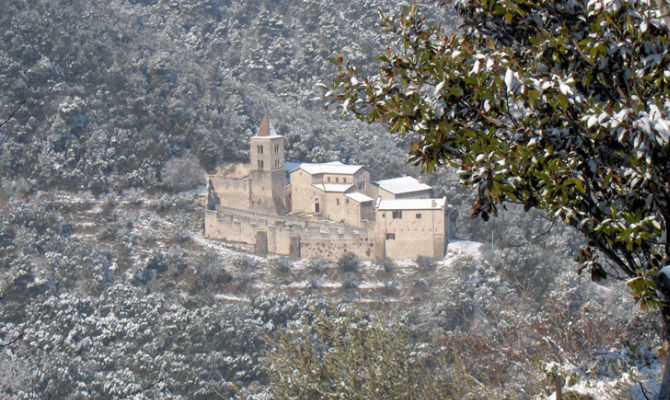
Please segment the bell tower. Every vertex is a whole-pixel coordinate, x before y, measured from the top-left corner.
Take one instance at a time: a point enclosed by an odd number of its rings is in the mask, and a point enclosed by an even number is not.
[[[252,208],[268,212],[283,213],[286,209],[286,182],[284,137],[277,134],[265,114],[257,134],[250,139],[250,203]]]

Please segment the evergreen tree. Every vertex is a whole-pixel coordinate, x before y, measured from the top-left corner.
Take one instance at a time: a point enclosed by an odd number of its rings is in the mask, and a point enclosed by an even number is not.
[[[667,341],[670,336],[670,305],[657,293],[655,279],[661,267],[670,262],[670,60],[667,4],[662,0],[587,1],[520,0],[461,0],[453,2],[464,21],[457,35],[447,35],[438,24],[427,24],[417,5],[406,6],[398,16],[380,15],[388,43],[386,53],[380,56],[378,74],[363,76],[341,56],[334,60],[340,68],[327,97],[342,103],[343,109],[368,122],[383,122],[391,132],[412,137],[411,160],[430,171],[447,164],[458,167],[462,183],[475,189],[474,214],[486,220],[507,203],[521,203],[526,209],[537,208],[584,233],[589,244],[580,251],[581,270],[588,270],[594,280],[610,277],[625,279],[643,309],[660,307]],[[664,379],[661,395],[664,400],[670,396],[670,379]]]

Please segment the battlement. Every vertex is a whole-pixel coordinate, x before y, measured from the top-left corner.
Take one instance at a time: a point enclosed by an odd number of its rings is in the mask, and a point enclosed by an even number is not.
[[[361,228],[326,220],[312,220],[294,216],[280,215],[252,210],[243,210],[226,207],[217,207],[216,211],[206,211],[205,222],[205,228],[206,236],[231,242],[251,244],[257,244],[259,231],[265,233],[267,240],[267,247],[266,252],[296,257],[308,257],[330,259],[337,259],[346,253],[351,251],[357,253],[360,258],[370,260],[376,259],[374,248],[374,223],[371,221]]]

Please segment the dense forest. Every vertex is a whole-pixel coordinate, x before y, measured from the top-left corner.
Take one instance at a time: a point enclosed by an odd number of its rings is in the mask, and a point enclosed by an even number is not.
[[[472,194],[458,187],[457,172],[444,167],[428,178],[437,195],[449,197],[453,241],[444,260],[410,260],[348,266],[327,261],[252,257],[249,248],[210,241],[202,237],[203,210],[195,201],[204,171],[248,157],[248,141],[267,112],[278,132],[286,137],[289,159],[315,162],[337,160],[364,165],[375,178],[419,173],[407,160],[408,137],[391,136],[380,126],[370,126],[324,109],[318,84],[330,81],[336,69],[327,59],[340,52],[364,68],[372,68],[375,54],[383,52],[376,10],[395,11],[398,2],[383,0],[318,1],[314,0],[222,0],[156,1],[6,0],[3,5],[0,51],[0,265],[0,397],[11,399],[154,399],[279,398],[270,355],[283,333],[297,334],[314,316],[356,312],[393,320],[381,329],[405,329],[407,354],[419,371],[442,385],[435,389],[443,398],[535,398],[552,393],[557,375],[599,398],[639,397],[657,381],[660,328],[641,315],[620,281],[598,285],[575,273],[574,253],[583,240],[571,230],[514,206],[486,224],[470,218]],[[430,13],[448,29],[457,29],[457,19],[444,8]]]
[[[316,84],[328,79],[333,70],[327,60],[339,49],[364,64],[380,41],[374,29],[377,7],[389,7],[394,2],[350,1],[329,5],[326,13],[318,1],[275,2],[271,1],[230,2],[213,0],[186,2],[147,1],[143,2],[117,1],[101,4],[79,1],[8,1],[0,22],[7,28],[3,31],[0,102],[4,119],[19,107],[0,133],[0,171],[4,177],[23,177],[31,187],[93,190],[98,193],[133,187],[155,188],[161,186],[165,164],[188,153],[194,155],[207,170],[221,162],[247,159],[247,138],[254,133],[264,113],[269,113],[277,130],[288,138],[289,159],[312,161],[338,160],[363,164],[380,176],[403,171],[404,154],[390,137],[379,139],[383,132],[322,112]]]

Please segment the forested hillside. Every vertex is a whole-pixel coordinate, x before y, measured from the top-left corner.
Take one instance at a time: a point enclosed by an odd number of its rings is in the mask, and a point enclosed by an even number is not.
[[[0,264],[0,399],[152,399],[281,398],[276,378],[278,337],[309,337],[309,323],[324,315],[336,322],[352,311],[364,314],[350,329],[369,326],[373,314],[390,321],[379,328],[388,335],[408,338],[402,354],[422,373],[421,388],[434,385],[434,398],[474,399],[487,398],[529,399],[548,395],[555,386],[555,375],[594,393],[593,398],[642,398],[642,387],[653,387],[658,371],[659,328],[641,315],[619,281],[597,286],[575,272],[574,252],[583,242],[573,231],[514,206],[486,224],[470,219],[472,194],[459,188],[456,172],[445,167],[426,179],[438,196],[448,196],[453,241],[443,260],[424,259],[351,264],[252,256],[248,247],[220,243],[203,238],[203,210],[196,202],[202,173],[221,163],[248,159],[248,141],[266,112],[279,133],[286,136],[290,160],[362,163],[374,179],[418,171],[407,163],[407,138],[392,136],[383,130],[324,110],[317,83],[330,81],[337,69],[326,60],[340,52],[364,68],[371,68],[374,54],[383,53],[376,9],[395,10],[400,4],[391,0],[248,0],[109,0],[4,0],[0,17]],[[456,28],[447,8],[429,13],[448,29]]]
[[[375,129],[324,113],[314,85],[332,75],[332,65],[326,61],[339,50],[364,64],[379,50],[379,37],[371,27],[377,23],[376,9],[396,6],[392,1],[344,1],[326,5],[316,1],[196,1],[178,2],[156,1],[114,1],[108,2],[10,0],[4,3],[0,22],[4,28],[0,45],[0,117],[4,120],[19,107],[0,132],[0,173],[5,177],[25,177],[31,187],[104,190],[141,186],[153,188],[161,185],[165,163],[190,151],[205,168],[212,169],[218,162],[244,160],[247,156],[247,138],[256,130],[264,113],[269,113],[278,131],[289,139],[289,159],[324,161],[336,159],[364,164],[379,176],[403,170],[404,151],[396,148],[392,139]]]

